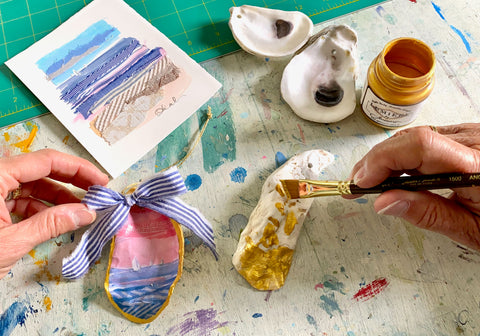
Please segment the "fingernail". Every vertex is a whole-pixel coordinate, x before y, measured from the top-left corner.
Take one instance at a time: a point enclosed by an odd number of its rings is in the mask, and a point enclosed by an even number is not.
[[[365,170],[364,167],[361,167],[355,174],[353,178],[354,183],[357,185],[363,178],[365,174]]]
[[[377,213],[381,215],[386,215],[398,217],[402,217],[408,210],[410,206],[410,202],[402,200],[398,200],[385,207],[384,208],[379,210]]]
[[[89,210],[85,208],[85,209],[78,210],[74,212],[73,211],[72,218],[76,227],[80,227],[88,225],[92,223],[96,217],[96,215],[95,211],[91,210]]]

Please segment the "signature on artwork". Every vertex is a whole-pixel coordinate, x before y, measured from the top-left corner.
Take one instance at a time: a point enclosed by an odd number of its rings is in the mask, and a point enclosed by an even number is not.
[[[159,107],[155,109],[155,115],[158,116],[160,115],[166,110],[175,104],[177,100],[176,97],[172,97],[171,102],[168,104],[163,104]]]

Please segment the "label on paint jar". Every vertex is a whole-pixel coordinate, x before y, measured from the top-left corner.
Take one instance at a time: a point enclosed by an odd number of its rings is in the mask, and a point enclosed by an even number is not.
[[[379,125],[390,128],[394,128],[407,125],[414,121],[423,104],[423,101],[419,103],[411,105],[397,105],[389,103],[380,98],[371,89],[367,84],[363,90],[360,102],[362,109],[366,116]]]

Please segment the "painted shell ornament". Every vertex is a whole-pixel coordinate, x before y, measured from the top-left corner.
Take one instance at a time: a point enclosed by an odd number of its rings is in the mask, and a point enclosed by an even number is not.
[[[325,28],[310,38],[304,47],[302,47],[290,61],[284,70],[281,82],[281,92],[282,96],[296,114],[304,119],[316,122],[325,123],[335,122],[345,118],[354,112],[356,104],[355,82],[358,70],[358,64],[356,52],[357,44],[357,35],[351,28],[345,25],[333,25]]]
[[[304,45],[311,35],[313,30],[313,23],[304,13],[296,11],[285,11],[246,5],[230,8],[230,14],[229,26],[236,41],[244,50],[256,56],[272,58],[279,58],[288,57],[292,55],[300,48]]]
[[[251,286],[259,290],[276,290],[283,286],[290,269],[296,244],[304,221],[313,202],[313,198],[289,200],[283,190],[280,179],[317,179],[324,168],[334,161],[334,155],[320,149],[306,151],[294,156],[271,174],[266,180],[262,188],[261,194],[257,205],[251,214],[248,222],[240,237],[237,249],[233,256],[232,262],[237,271],[244,277]]]
[[[166,306],[181,275],[184,255],[184,239],[180,223],[188,228],[207,244],[216,256],[211,225],[198,210],[186,204],[177,197],[187,191],[185,184],[176,166],[157,174],[143,182],[129,186],[121,193],[98,185],[90,187],[82,202],[98,213],[94,222],[83,235],[80,242],[72,254],[63,260],[62,273],[66,279],[78,279],[85,275],[101,256],[102,248],[111,240],[110,258],[105,281],[105,290],[112,305],[129,320],[138,323],[151,323]]]

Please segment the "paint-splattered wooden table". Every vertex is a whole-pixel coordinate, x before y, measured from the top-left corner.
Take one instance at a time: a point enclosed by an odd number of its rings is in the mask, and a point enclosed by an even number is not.
[[[21,260],[7,277],[0,281],[0,335],[350,335],[480,335],[480,253],[465,248],[440,235],[418,229],[403,221],[376,215],[372,208],[373,195],[350,201],[339,198],[315,199],[300,236],[291,270],[284,287],[274,292],[260,292],[252,289],[234,269],[231,260],[240,233],[258,200],[263,181],[286,158],[308,149],[322,148],[336,155],[336,163],[326,172],[333,180],[347,177],[353,164],[375,144],[393,134],[370,124],[358,110],[348,118],[332,125],[316,124],[299,119],[280,98],[279,85],[284,63],[276,63],[239,52],[204,63],[204,67],[223,84],[222,90],[208,104],[213,108],[214,117],[199,147],[181,168],[190,192],[182,199],[201,210],[213,224],[220,259],[216,262],[195,237],[187,235],[184,273],[174,292],[170,304],[156,320],[146,325],[133,324],[122,317],[110,304],[103,289],[107,260],[107,253],[82,281],[68,282],[61,278],[61,260],[72,251],[81,234],[65,235],[39,246]],[[412,36],[427,42],[435,51],[438,63],[435,90],[414,124],[448,124],[479,121],[480,111],[476,97],[480,97],[479,73],[480,31],[478,20],[480,4],[477,0],[456,1],[393,0],[381,5],[319,25],[316,30],[332,23],[345,23],[354,28],[359,35],[360,75],[356,88],[361,89],[368,65],[390,39],[402,36]],[[90,158],[84,150],[51,115],[1,130],[0,153],[4,156],[48,147]],[[111,182],[111,187],[119,190],[134,181],[148,177],[186,153],[185,148],[197,129],[204,109],[190,119],[122,176]]]

